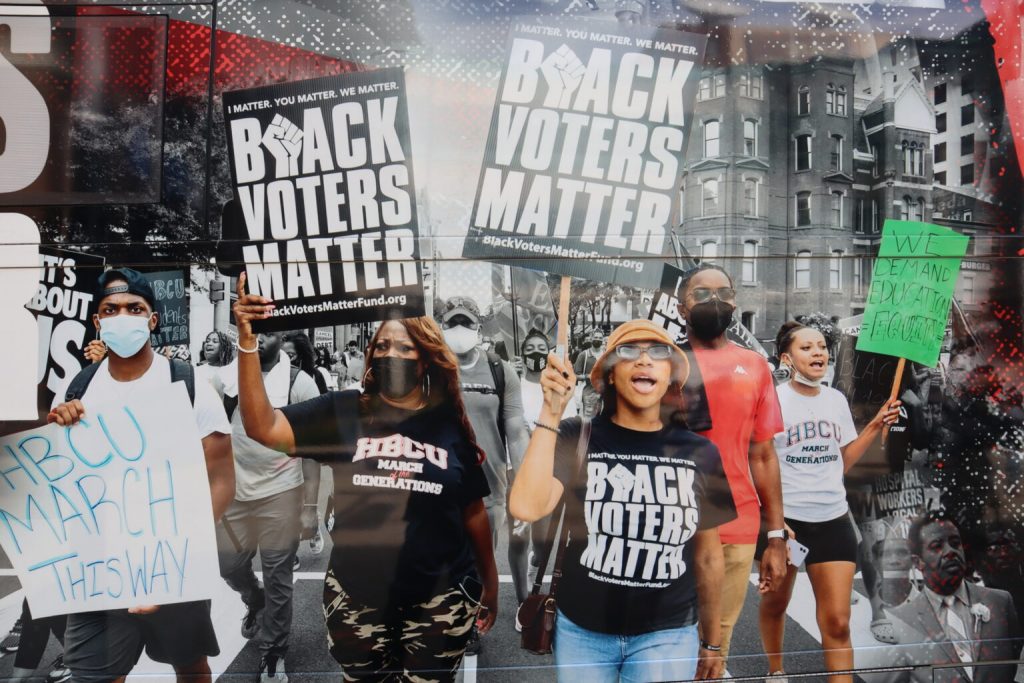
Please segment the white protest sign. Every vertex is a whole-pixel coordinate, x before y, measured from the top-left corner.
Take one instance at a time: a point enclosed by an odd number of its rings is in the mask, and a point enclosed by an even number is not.
[[[35,617],[98,610],[191,601],[213,597],[210,578],[219,576],[213,515],[203,450],[184,383],[172,383],[169,394],[138,399],[129,405],[86,405],[85,419],[73,427],[50,425],[0,438],[0,544],[11,559]]]

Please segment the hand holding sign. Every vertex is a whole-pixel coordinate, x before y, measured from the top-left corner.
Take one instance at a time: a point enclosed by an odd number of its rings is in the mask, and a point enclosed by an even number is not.
[[[576,379],[572,366],[565,360],[554,353],[548,355],[548,362],[540,377],[540,381],[544,398],[544,404],[541,415],[547,415],[559,421],[575,389]]]

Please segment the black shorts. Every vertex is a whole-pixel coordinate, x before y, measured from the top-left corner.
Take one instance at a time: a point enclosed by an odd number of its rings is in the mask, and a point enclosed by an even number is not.
[[[220,654],[210,614],[210,601],[195,601],[161,606],[156,612],[146,615],[131,615],[125,610],[109,610],[68,615],[65,637],[65,662],[71,670],[75,683],[95,683],[106,682],[128,674],[137,663],[143,650],[155,661],[181,667],[193,664],[205,657]]]
[[[806,565],[837,561],[856,563],[859,544],[855,529],[848,513],[844,513],[841,517],[822,522],[807,522],[786,518],[785,522],[793,531],[798,542],[807,547],[809,551],[804,563]],[[758,560],[767,542],[763,529],[758,540],[756,555]]]

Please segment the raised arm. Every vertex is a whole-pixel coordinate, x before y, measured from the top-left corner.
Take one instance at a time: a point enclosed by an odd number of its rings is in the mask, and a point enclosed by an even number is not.
[[[509,363],[503,362],[506,380],[503,401],[503,413],[501,417],[503,421],[509,457],[513,472],[519,471],[529,441],[530,435],[525,422],[523,411],[521,385],[520,380],[517,374]]]
[[[509,500],[509,513],[518,520],[533,522],[543,518],[553,511],[563,493],[563,484],[554,477],[554,462],[557,439],[556,431],[567,403],[572,399],[576,378],[571,367],[554,354],[549,354],[547,366],[540,377],[544,400],[537,423],[526,449],[522,464],[513,483]]]
[[[238,279],[238,298],[233,307],[238,333],[238,373],[239,408],[246,433],[249,437],[269,448],[293,455],[296,449],[295,438],[290,424],[281,411],[274,409],[270,402],[264,385],[260,362],[256,351],[258,344],[257,336],[252,332],[251,321],[270,318],[275,305],[269,298],[245,293],[246,274],[242,272]]]

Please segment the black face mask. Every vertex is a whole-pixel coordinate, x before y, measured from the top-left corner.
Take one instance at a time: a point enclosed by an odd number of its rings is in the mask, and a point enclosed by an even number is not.
[[[602,342],[600,341],[592,341],[591,344],[592,348],[596,350],[601,348]]]
[[[381,394],[389,399],[399,399],[409,395],[417,385],[419,381],[418,372],[418,360],[406,359],[393,356],[377,357],[372,360],[371,369],[376,380]]]
[[[524,363],[527,370],[533,372],[540,372],[547,366],[547,354],[540,352],[535,352],[524,355]]]
[[[722,335],[732,324],[735,307],[714,299],[711,301],[695,305],[691,308],[687,317],[687,323],[691,334],[701,340],[709,341]]]

